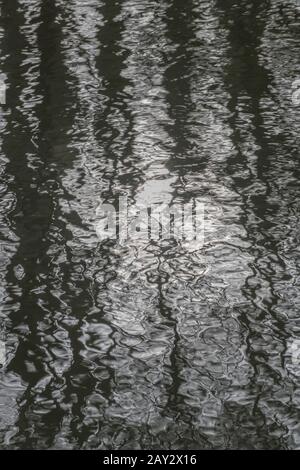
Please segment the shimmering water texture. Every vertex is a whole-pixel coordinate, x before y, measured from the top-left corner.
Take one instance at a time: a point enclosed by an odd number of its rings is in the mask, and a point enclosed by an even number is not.
[[[0,448],[18,449],[300,449],[300,255],[299,251],[300,193],[299,177],[300,71],[300,3],[295,0],[0,0],[1,12],[0,45],[0,78],[7,91],[0,107]],[[123,245],[112,239],[100,240],[97,234],[97,208],[100,203],[114,204],[124,195],[131,204],[188,204],[194,197],[205,207],[204,244],[197,247],[175,240],[128,239]]]

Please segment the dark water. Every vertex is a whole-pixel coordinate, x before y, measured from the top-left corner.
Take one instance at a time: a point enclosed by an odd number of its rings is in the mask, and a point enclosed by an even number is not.
[[[295,83],[300,77],[300,1],[290,0],[1,0],[0,75],[7,86],[6,103],[0,105],[0,219],[0,338],[6,354],[0,372],[0,448],[101,449],[293,449],[300,448],[300,282],[299,224],[300,220],[299,149],[300,100]],[[100,200],[112,203],[123,193],[133,202],[145,194],[152,200],[187,202],[196,196],[205,206],[205,242],[203,248],[191,252],[178,243],[129,243],[122,246],[112,240],[100,242],[95,231],[96,210]]]

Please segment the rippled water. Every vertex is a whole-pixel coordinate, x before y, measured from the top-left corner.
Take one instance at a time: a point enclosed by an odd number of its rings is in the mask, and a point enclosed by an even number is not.
[[[293,449],[300,448],[300,255],[299,251],[300,193],[299,177],[300,71],[300,2],[296,0],[12,0],[1,0],[0,74],[7,87],[6,104],[0,104],[0,220],[0,332],[2,365],[0,372],[0,448],[103,449]],[[125,193],[133,204],[139,198],[162,202],[187,202],[196,197],[205,205],[205,238],[203,248],[192,251],[177,242],[128,242],[122,246],[113,240],[100,242],[95,229],[96,210],[101,200],[112,204]]]

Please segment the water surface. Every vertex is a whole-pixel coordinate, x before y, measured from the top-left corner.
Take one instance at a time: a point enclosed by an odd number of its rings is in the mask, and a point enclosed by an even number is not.
[[[21,449],[300,449],[300,275],[299,228],[300,217],[299,152],[300,98],[295,83],[300,77],[300,3],[296,0],[58,0],[1,0],[0,74],[7,87],[6,103],[0,106],[0,337],[7,356],[0,370],[0,448]],[[203,247],[191,251],[175,240],[161,242],[129,241],[123,246],[113,240],[100,241],[94,228],[99,201],[115,204],[120,195],[127,195],[131,204],[142,202],[187,203],[195,198],[205,205],[205,237]]]

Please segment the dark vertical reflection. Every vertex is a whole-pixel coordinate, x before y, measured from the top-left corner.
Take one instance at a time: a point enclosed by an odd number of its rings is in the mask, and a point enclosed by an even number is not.
[[[166,22],[168,30],[167,34],[173,47],[173,52],[170,56],[169,65],[165,75],[165,79],[168,92],[168,98],[170,105],[170,114],[174,121],[171,131],[176,140],[176,145],[174,153],[174,158],[182,159],[186,158],[190,144],[188,133],[186,127],[188,124],[187,116],[194,106],[191,100],[191,80],[194,72],[193,67],[193,48],[198,45],[193,28],[196,14],[193,1],[189,0],[183,3],[178,0],[173,0],[169,5],[166,14]]]
[[[7,278],[10,289],[10,328],[18,333],[19,341],[13,358],[7,368],[18,374],[27,385],[26,391],[20,402],[19,418],[16,424],[17,433],[12,440],[19,447],[49,447],[59,427],[63,412],[54,389],[61,380],[53,368],[55,355],[61,347],[59,339],[51,351],[56,329],[50,320],[58,305],[51,293],[51,278],[49,249],[57,234],[51,232],[53,216],[60,217],[55,211],[60,188],[58,180],[62,170],[70,164],[72,157],[64,140],[72,119],[72,93],[67,85],[66,70],[62,62],[60,25],[57,21],[58,9],[55,2],[47,1],[33,5],[32,18],[26,15],[26,3],[22,8],[14,1],[3,7],[7,30],[6,30],[4,50],[14,52],[7,60],[5,65],[11,86],[8,95],[11,112],[4,143],[4,150],[9,156],[8,172],[15,178],[11,184],[17,200],[12,216],[15,232],[20,241]],[[37,57],[35,67],[26,61],[26,57],[32,46]],[[26,100],[37,98],[31,111]],[[33,97],[27,97],[24,90],[31,86]],[[36,125],[32,131],[32,114],[36,115]],[[35,70],[34,80],[30,75],[31,67]],[[22,272],[16,280],[16,269]]]
[[[294,212],[295,194],[285,187],[286,181],[285,173],[289,174],[288,178],[293,179],[293,168],[298,149],[292,146],[287,132],[280,129],[281,125],[277,112],[279,99],[275,84],[273,67],[268,68],[264,62],[263,49],[263,39],[266,29],[272,4],[268,1],[261,2],[257,1],[236,3],[228,1],[217,4],[223,14],[221,23],[228,31],[229,46],[228,51],[229,63],[225,70],[225,82],[229,95],[228,108],[230,112],[229,124],[232,131],[233,152],[227,163],[226,172],[232,178],[232,185],[243,201],[243,213],[240,220],[246,229],[254,259],[251,264],[252,274],[246,280],[242,294],[251,302],[247,309],[239,309],[239,320],[247,333],[246,342],[246,353],[253,370],[253,374],[249,383],[249,390],[253,397],[251,407],[238,407],[232,404],[226,406],[224,420],[229,420],[231,433],[235,427],[238,419],[244,422],[245,430],[239,437],[234,431],[227,445],[237,448],[285,448],[287,444],[284,438],[289,427],[289,419],[278,422],[270,415],[265,415],[265,406],[275,406],[270,397],[284,392],[287,382],[285,367],[285,356],[292,331],[284,311],[281,306],[282,296],[278,288],[281,284],[290,282],[292,278],[288,271],[280,244],[280,239],[285,233],[284,222]],[[288,414],[297,417],[298,413],[292,404]],[[275,114],[271,118],[270,112]],[[243,436],[247,434],[247,441]]]
[[[169,131],[174,140],[172,155],[167,165],[176,174],[182,175],[180,170],[189,159],[190,153],[189,126],[189,115],[194,105],[191,98],[191,81],[193,77],[193,47],[198,46],[193,26],[196,15],[193,1],[182,2],[175,0],[168,3],[165,15],[167,30],[167,36],[173,49],[168,55],[168,65],[164,78],[169,106],[169,114],[173,122]],[[189,412],[185,413],[184,398],[180,392],[180,386],[183,382],[182,373],[182,366],[185,360],[182,356],[180,332],[178,330],[178,322],[176,310],[169,306],[167,301],[168,296],[159,284],[160,300],[160,310],[173,329],[173,342],[170,354],[170,363],[171,383],[168,390],[168,399],[165,409],[166,414],[171,412],[171,416],[181,424],[190,421]],[[191,195],[186,194],[184,198],[187,203]],[[186,436],[187,442],[190,436]],[[168,293],[168,283],[166,287]]]
[[[121,8],[122,2],[116,0],[103,2],[101,10],[104,23],[98,34],[98,39],[101,46],[99,55],[96,63],[102,83],[102,88],[105,99],[103,112],[99,112],[99,118],[97,121],[97,137],[104,151],[103,158],[108,159],[112,165],[108,175],[103,177],[109,178],[110,182],[108,196],[104,190],[101,197],[111,199],[114,192],[116,198],[117,190],[112,185],[118,186],[118,179],[132,178],[136,177],[130,164],[130,160],[132,133],[132,117],[127,102],[127,95],[129,84],[129,80],[122,74],[126,57],[128,53],[121,45],[122,34],[124,29],[123,21],[121,15]]]

